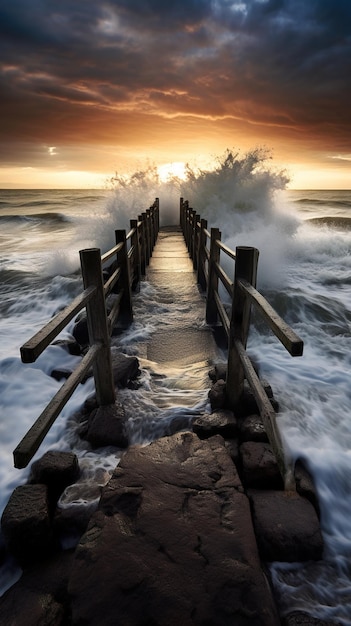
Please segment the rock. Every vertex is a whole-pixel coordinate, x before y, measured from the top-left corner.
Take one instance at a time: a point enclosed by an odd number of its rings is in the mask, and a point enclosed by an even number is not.
[[[242,475],[245,486],[258,489],[282,489],[284,485],[273,451],[269,443],[261,442],[250,442],[242,443],[239,449],[242,466]]]
[[[22,564],[40,559],[47,555],[53,548],[53,535],[50,522],[47,489],[46,485],[40,484],[33,485],[23,485],[16,488],[10,497],[2,516],[1,523],[3,533],[9,550],[14,557]]]
[[[65,626],[70,623],[69,618],[69,599],[67,593],[67,583],[73,557],[72,553],[66,551],[51,560],[44,561],[37,565],[32,566],[25,571],[19,581],[8,590],[0,599],[0,623],[9,626]]]
[[[59,382],[62,380],[68,379],[72,372],[72,370],[65,369],[61,368],[63,369],[55,369],[51,371],[50,376]]]
[[[250,491],[249,495],[252,505],[253,521],[258,545],[262,560],[269,562],[275,561],[288,562],[302,562],[310,560],[318,560],[322,558],[323,548],[323,541],[317,515],[310,502],[295,492],[281,491]]]
[[[202,439],[210,437],[217,434],[221,435],[224,438],[232,438],[236,436],[238,427],[237,426],[237,421],[232,411],[220,409],[210,413],[206,413],[203,415],[196,418],[193,423],[192,427],[194,432]]]
[[[128,385],[129,381],[133,380],[140,374],[139,363],[138,359],[133,356],[128,356],[120,352],[115,348],[111,347],[111,352],[112,365],[114,384],[118,387],[122,388]]]
[[[221,363],[217,363],[211,371],[210,369],[209,375],[210,379],[214,382],[218,381],[220,379],[226,381],[227,371],[227,364],[228,363],[225,362]]]
[[[268,439],[263,422],[259,415],[256,414],[245,417],[240,423],[240,440],[243,442],[249,441],[264,442],[268,442]]]
[[[318,517],[320,517],[320,511],[318,498],[316,490],[313,479],[311,475],[306,466],[305,462],[301,459],[296,461],[295,468],[295,472],[296,486],[297,490],[300,495],[308,499],[314,507],[317,513]]]
[[[321,620],[321,619],[313,617],[303,612],[295,611],[282,619],[282,626],[341,626],[341,624],[334,621],[333,622]]]
[[[56,508],[53,523],[53,528],[61,544],[64,548],[69,547],[75,547],[83,534],[86,530],[91,517],[97,508],[97,502],[93,501],[90,505],[83,503],[76,503],[66,507],[59,506]],[[96,487],[97,491],[99,491],[99,495],[101,495],[101,487]]]
[[[81,348],[78,342],[72,338],[73,339],[69,339],[57,340],[52,343],[52,345],[58,346],[62,348],[68,352],[70,354],[76,356],[80,356],[81,354]]]
[[[125,413],[122,405],[115,403],[114,405],[102,406],[93,411],[89,419],[88,428],[86,438],[94,448],[112,445],[117,447],[124,448],[128,446],[128,440],[125,425]]]
[[[194,433],[186,432],[163,438],[147,446],[129,448],[103,492],[99,511],[93,515],[87,531],[77,547],[69,587],[72,598],[72,625],[112,624],[118,626],[148,624],[172,625],[209,624],[247,626],[255,623],[261,626],[277,626],[279,622],[267,581],[262,572],[251,522],[248,498],[239,491],[240,480],[220,436],[201,441]]]
[[[220,379],[214,384],[210,390],[208,395],[212,409],[214,410],[219,409],[225,407],[226,401],[226,384],[224,380]]]
[[[74,453],[61,451],[48,451],[38,460],[32,464],[29,482],[34,483],[41,483],[47,485],[50,503],[56,503],[59,497],[66,487],[76,481],[79,476],[79,469],[78,458]]]
[[[73,328],[72,334],[76,342],[83,348],[89,345],[89,336],[88,332],[87,319],[85,314],[80,315]]]
[[[239,444],[237,439],[226,439],[225,441],[225,445],[228,452],[233,462],[236,466],[237,467],[238,466],[239,456]]]
[[[245,379],[244,384],[244,391],[239,403],[238,412],[240,412],[240,416],[242,417],[254,414],[259,414],[259,410],[256,401],[247,381]],[[261,380],[261,383],[265,391],[268,398],[269,398],[273,408],[278,413],[279,407],[278,402],[274,398],[271,386],[264,380]]]

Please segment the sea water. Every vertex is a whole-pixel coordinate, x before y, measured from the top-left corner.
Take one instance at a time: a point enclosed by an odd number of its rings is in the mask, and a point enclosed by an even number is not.
[[[261,376],[270,382],[280,406],[278,422],[287,451],[295,458],[303,458],[315,479],[321,508],[321,523],[325,544],[323,562],[300,565],[272,564],[270,572],[284,612],[299,609],[321,618],[351,625],[351,424],[350,419],[351,227],[351,191],[286,191],[286,174],[269,169],[262,153],[255,151],[242,157],[228,153],[211,172],[188,169],[186,181],[160,182],[153,169],[137,173],[126,181],[120,178],[104,191],[0,190],[0,348],[0,514],[14,487],[27,481],[29,470],[14,470],[12,451],[61,385],[49,375],[54,368],[72,369],[80,357],[71,356],[58,346],[52,346],[33,364],[22,365],[18,348],[82,289],[78,250],[97,245],[103,252],[113,245],[113,229],[128,228],[128,223],[160,196],[161,224],[179,223],[179,195],[185,197],[210,226],[219,226],[224,241],[233,248],[240,244],[259,248],[258,288],[304,341],[304,356],[292,358],[259,318],[254,317],[247,349],[259,365]],[[206,407],[207,391],[203,364],[195,364],[184,381],[184,372],[170,371],[163,373],[147,360],[142,348],[158,327],[180,317],[176,305],[163,297],[162,292],[143,280],[139,293],[135,295],[135,318],[132,327],[116,341],[122,351],[140,356],[141,370],[140,389],[122,391],[129,406],[128,427],[132,442],[145,443],[168,432],[170,421],[179,416],[181,424]],[[97,501],[99,490],[120,458],[121,451],[112,447],[94,451],[78,437],[76,415],[87,397],[95,393],[91,378],[77,389],[34,457],[38,458],[48,449],[72,450],[78,454],[82,471],[81,486],[66,490],[61,505],[88,505]],[[20,572],[7,562],[0,572],[2,590],[9,586]],[[61,335],[69,338],[73,322]],[[191,303],[182,302],[184,316]]]

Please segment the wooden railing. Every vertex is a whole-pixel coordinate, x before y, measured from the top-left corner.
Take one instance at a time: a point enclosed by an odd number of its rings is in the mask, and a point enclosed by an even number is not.
[[[16,468],[26,467],[34,455],[52,425],[78,385],[83,380],[92,365],[93,369],[97,401],[100,406],[114,404],[115,396],[110,347],[110,339],[113,328],[118,320],[127,325],[133,321],[132,299],[131,291],[135,289],[149,262],[159,229],[159,201],[157,197],[154,204],[136,219],[130,221],[130,231],[115,230],[116,245],[102,256],[98,247],[79,251],[84,290],[64,309],[56,315],[20,349],[22,361],[26,363],[34,362],[76,315],[85,307],[89,337],[89,349],[78,365],[41,414],[14,451],[14,464]],[[107,315],[106,300],[113,290],[117,292],[110,312]],[[103,267],[111,258],[114,262],[108,277],[104,282]]]
[[[228,358],[226,392],[228,404],[234,408],[238,407],[243,394],[245,377],[249,384],[258,406],[266,431],[274,452],[287,489],[296,489],[290,465],[284,453],[280,435],[276,422],[276,414],[246,351],[246,347],[250,324],[251,308],[252,304],[277,337],[292,356],[301,356],[303,352],[303,342],[297,335],[274,310],[262,294],[256,290],[257,267],[259,252],[256,248],[240,246],[233,251],[221,241],[221,231],[217,228],[211,228],[211,233],[207,229],[207,221],[203,219],[181,197],[180,204],[180,223],[194,268],[197,272],[198,283],[206,294],[206,320],[211,326],[220,321],[226,334],[228,346]],[[221,251],[235,262],[234,280],[230,278],[220,264]],[[219,294],[219,282],[229,294],[231,304],[229,316]]]

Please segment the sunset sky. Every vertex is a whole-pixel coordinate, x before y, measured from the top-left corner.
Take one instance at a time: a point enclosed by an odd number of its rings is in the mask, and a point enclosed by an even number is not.
[[[100,187],[114,172],[131,173],[148,163],[155,165],[186,162],[204,167],[227,149],[245,150],[265,146],[272,151],[273,163],[288,170],[293,188],[351,188],[351,0],[342,0],[0,0],[1,93],[0,104],[0,188],[25,187],[47,188]]]

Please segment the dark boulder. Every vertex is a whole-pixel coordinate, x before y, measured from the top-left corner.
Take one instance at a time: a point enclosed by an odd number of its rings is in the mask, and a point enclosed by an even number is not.
[[[218,409],[210,413],[206,413],[196,418],[192,425],[193,431],[202,439],[218,434],[226,438],[232,438],[236,436],[238,428],[236,419],[232,411],[222,409]]]
[[[243,419],[240,423],[240,439],[242,442],[249,441],[264,442],[268,442],[268,439],[263,422],[259,415],[255,414],[254,415],[250,415]]]
[[[29,481],[32,483],[41,483],[47,485],[48,489],[49,497],[50,502],[56,503],[59,497],[66,487],[76,481],[79,476],[79,469],[78,458],[74,453],[62,451],[48,451],[38,460],[31,465],[31,473]]]
[[[138,357],[122,354],[117,348],[113,347],[111,349],[111,353],[113,376],[115,386],[121,388],[127,387],[129,382],[135,379],[140,373]]]
[[[124,448],[128,446],[128,440],[125,423],[125,412],[122,405],[116,403],[113,405],[103,406],[99,407],[91,413],[88,423],[88,428],[85,436],[94,448],[113,445],[114,446]]]
[[[22,564],[44,558],[54,548],[53,535],[50,520],[48,498],[46,485],[40,484],[23,485],[16,488],[10,497],[2,515],[1,524],[6,543],[11,554]]]
[[[318,517],[310,502],[295,492],[283,491],[250,491],[249,495],[252,506],[253,520],[257,541],[261,556],[264,561],[299,562],[322,559],[323,543]]]
[[[245,486],[258,489],[283,489],[283,482],[276,459],[270,444],[263,442],[250,442],[242,443],[239,449],[241,459],[242,471],[242,478]]]
[[[220,379],[214,384],[209,391],[208,395],[212,410],[220,409],[226,407],[226,384],[224,380]]]

